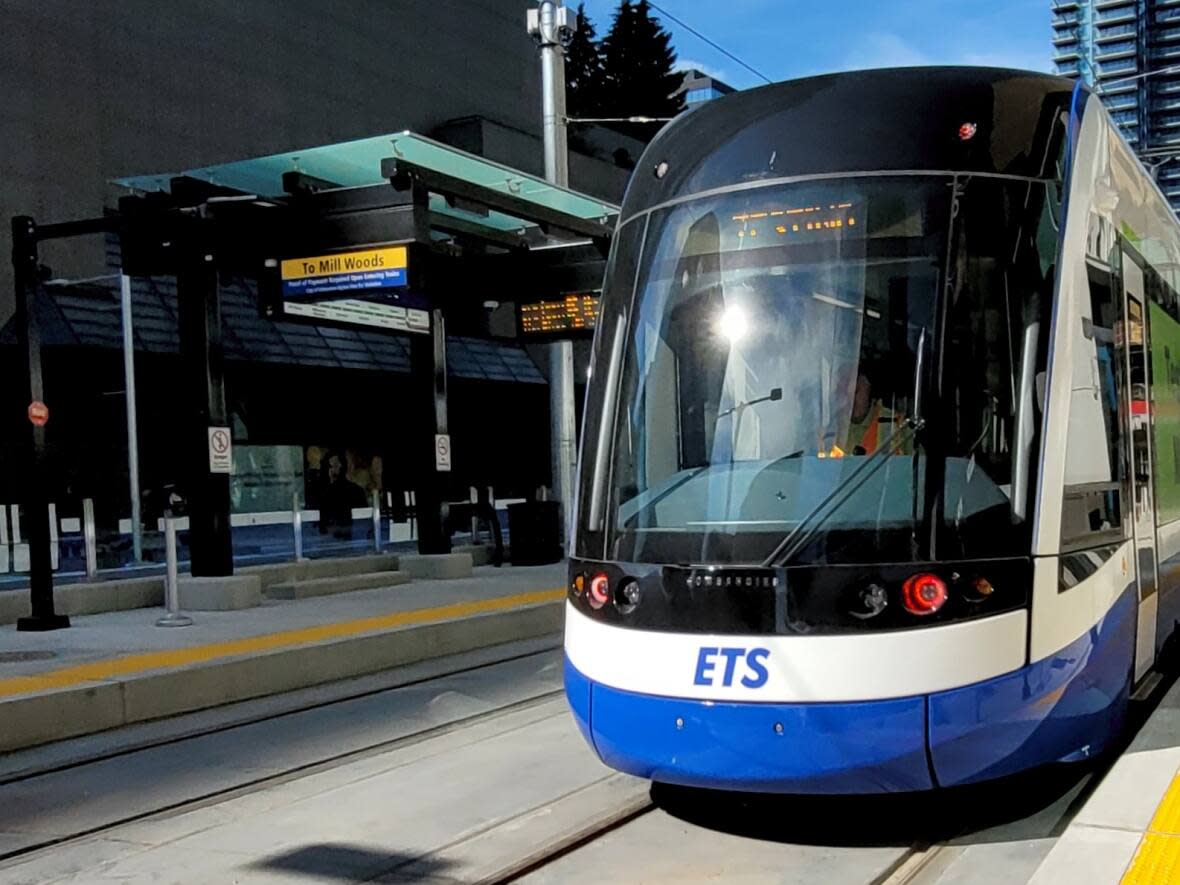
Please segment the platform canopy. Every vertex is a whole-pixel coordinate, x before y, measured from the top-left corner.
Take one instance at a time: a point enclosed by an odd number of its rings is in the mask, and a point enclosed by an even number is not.
[[[143,175],[116,179],[113,183],[140,193],[174,193],[177,180],[186,180],[261,198],[281,198],[299,187],[324,191],[386,186],[399,171],[413,177],[428,188],[432,230],[436,236],[485,234],[490,241],[509,245],[516,236],[522,245],[541,245],[556,238],[609,236],[618,213],[617,206],[408,131],[163,174]]]

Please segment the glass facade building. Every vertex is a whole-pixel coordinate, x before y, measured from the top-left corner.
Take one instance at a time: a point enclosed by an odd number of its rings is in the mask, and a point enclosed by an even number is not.
[[[1097,91],[1125,137],[1149,170],[1153,170],[1173,209],[1180,209],[1180,0],[1052,0],[1053,54],[1056,72],[1069,77],[1081,77]],[[1159,73],[1174,66],[1175,71]]]
[[[688,69],[683,72],[684,80],[676,94],[684,94],[686,107],[693,107],[705,102],[733,93],[735,88],[698,69]]]

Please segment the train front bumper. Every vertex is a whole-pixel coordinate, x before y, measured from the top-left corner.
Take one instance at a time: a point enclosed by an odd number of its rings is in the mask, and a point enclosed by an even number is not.
[[[834,703],[733,702],[680,698],[622,690],[590,679],[565,659],[566,694],[581,731],[601,759],[615,769],[660,782],[719,789],[810,794],[872,793],[916,791],[993,779],[1054,761],[1083,759],[1101,752],[1120,731],[1126,706],[1130,662],[1134,643],[1134,593],[1124,594],[1098,625],[1052,657],[988,680],[950,690],[893,699]]]

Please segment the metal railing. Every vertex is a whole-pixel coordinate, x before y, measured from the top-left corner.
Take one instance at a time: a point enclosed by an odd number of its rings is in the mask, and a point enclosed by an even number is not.
[[[392,546],[417,541],[414,492],[405,492],[403,506],[394,507],[390,492],[383,499],[374,491],[368,508],[353,508],[346,519],[337,515],[331,526],[323,522],[320,510],[305,508],[297,492],[292,498],[290,510],[231,514],[235,563],[300,561],[316,555],[344,555],[372,551],[380,552]],[[50,539],[52,568],[57,573],[95,580],[104,575],[126,574],[138,568],[158,568],[170,559],[170,544],[175,545],[177,562],[187,563],[188,516],[160,517],[144,526],[139,559],[134,558],[132,520],[101,513],[92,499],[50,505]],[[19,505],[0,503],[0,582],[9,583],[28,572],[30,557]],[[496,499],[490,487],[487,499],[502,518],[508,505],[524,499]],[[476,489],[471,489],[471,501],[451,502],[454,508],[476,502]],[[472,538],[480,536],[480,526],[473,517],[471,528]],[[459,526],[458,533],[465,534],[467,529]],[[174,537],[168,539],[170,525]]]

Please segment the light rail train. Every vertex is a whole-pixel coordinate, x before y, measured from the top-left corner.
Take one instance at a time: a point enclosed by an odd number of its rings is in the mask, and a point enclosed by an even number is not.
[[[711,101],[670,123],[646,150],[628,189],[607,270],[584,417],[565,638],[567,696],[585,737],[608,766],[658,781],[727,789],[812,793],[915,791],[988,780],[1047,763],[1087,759],[1108,748],[1122,727],[1132,687],[1151,667],[1180,617],[1180,228],[1164,197],[1087,86],[1044,74],[981,68],[924,68],[834,74],[767,86]]]

